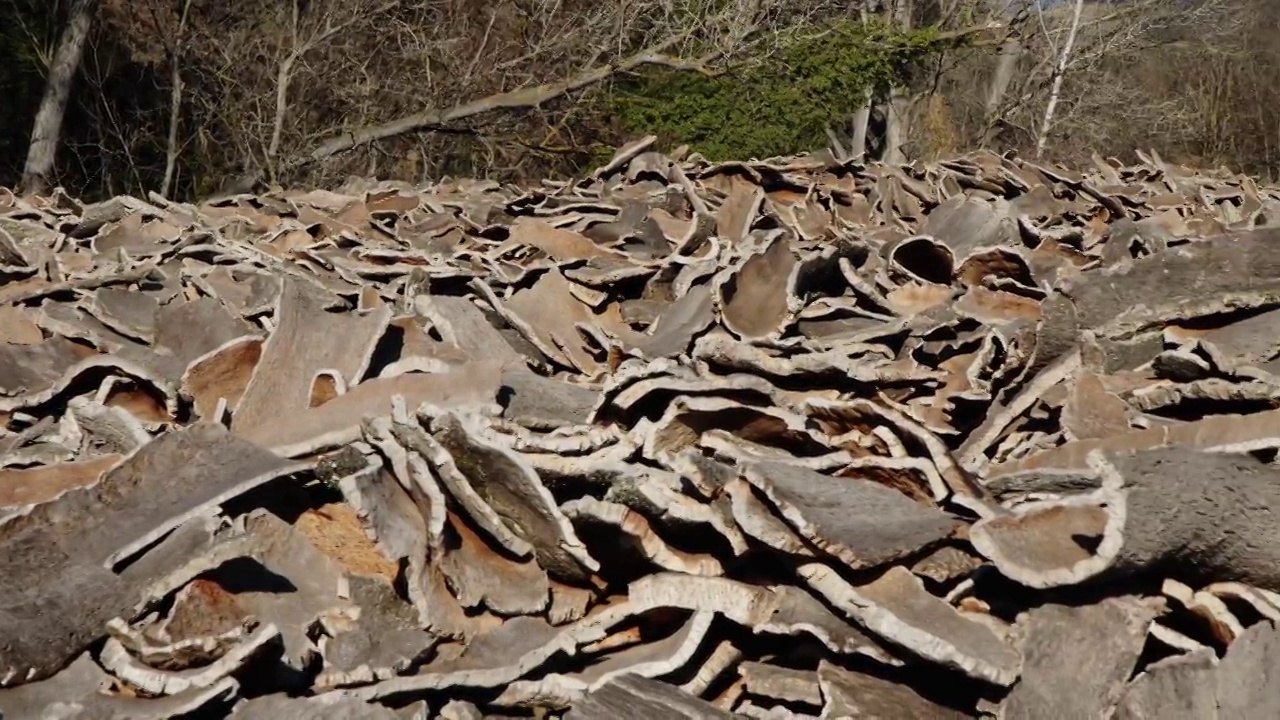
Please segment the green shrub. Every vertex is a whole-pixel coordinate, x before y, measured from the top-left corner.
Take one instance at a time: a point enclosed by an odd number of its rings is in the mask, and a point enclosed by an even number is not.
[[[823,30],[796,37],[756,61],[736,66],[715,77],[664,68],[651,68],[612,85],[602,100],[602,108],[628,136],[654,134],[668,144],[686,144],[710,159],[757,158],[808,151],[826,144],[825,128],[847,120],[867,90],[882,92],[938,47],[938,32],[932,28],[904,33],[877,24],[866,27],[855,21],[840,19]]]

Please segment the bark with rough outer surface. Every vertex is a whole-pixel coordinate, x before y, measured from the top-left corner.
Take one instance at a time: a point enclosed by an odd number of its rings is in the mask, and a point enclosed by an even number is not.
[[[33,126],[30,144],[23,172],[22,187],[25,192],[39,193],[47,189],[48,180],[53,170],[63,122],[72,84],[79,67],[97,7],[97,0],[75,0],[70,9],[68,23],[61,35],[47,78],[43,97]]]

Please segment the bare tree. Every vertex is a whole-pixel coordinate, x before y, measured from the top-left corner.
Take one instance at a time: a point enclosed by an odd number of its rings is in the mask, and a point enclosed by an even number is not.
[[[1059,101],[1063,80],[1072,55],[1085,0],[1075,0],[1072,19],[1053,71],[1050,89],[1036,143],[1036,154],[1038,158],[1043,156],[1057,105]],[[1037,3],[1037,11],[1042,17],[1043,13],[1042,3]]]
[[[171,193],[180,149],[179,130],[181,119],[182,99],[183,93],[182,66],[184,42],[192,0],[181,0],[181,8],[177,28],[169,58],[170,70],[170,101],[166,147],[166,165],[159,195],[169,197]]]
[[[1093,101],[1109,94],[1099,77],[1138,60],[1184,30],[1217,35],[1237,25],[1229,9],[1235,0],[1130,0],[1120,3],[1075,2],[1050,4],[1044,0],[1019,0],[1023,7],[1009,23],[1011,32],[994,57],[984,56],[977,61],[985,68],[979,74],[986,89],[980,129],[972,141],[987,146],[996,144],[1000,129],[1013,130],[1024,144],[1039,155],[1048,153],[1059,130],[1070,135],[1077,122],[1090,123],[1098,107]],[[952,98],[971,91],[962,79],[949,90]],[[1006,144],[1019,144],[1018,138],[1006,138]]]
[[[58,46],[48,70],[44,92],[31,133],[31,138],[21,184],[24,192],[35,193],[45,192],[54,168],[64,119],[74,80],[78,72],[97,8],[97,0],[72,0],[67,23],[60,36]]]

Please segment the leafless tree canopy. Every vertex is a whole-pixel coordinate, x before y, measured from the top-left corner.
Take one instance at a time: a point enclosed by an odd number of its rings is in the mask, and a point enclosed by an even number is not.
[[[879,23],[896,31],[945,39],[882,91],[848,98],[847,117],[829,131],[832,152],[904,162],[982,146],[1073,162],[1093,154],[1127,156],[1136,148],[1153,148],[1172,160],[1270,173],[1279,167],[1280,117],[1275,108],[1280,41],[1274,39],[1280,8],[1262,0],[858,0],[852,4],[827,0],[499,0],[490,4],[455,0],[109,0],[54,3],[51,10],[29,0],[0,0],[0,24],[12,17],[9,45],[26,47],[30,66],[44,85],[26,113],[1,120],[29,139],[29,150],[11,171],[89,192],[158,192],[166,196],[201,195],[263,183],[328,185],[358,174],[414,180],[451,174],[514,178],[581,171],[602,151],[642,131],[600,109],[613,84],[659,70],[732,77],[744,68],[783,62],[778,52],[799,37],[819,37],[835,22]],[[76,117],[60,135],[65,112]]]

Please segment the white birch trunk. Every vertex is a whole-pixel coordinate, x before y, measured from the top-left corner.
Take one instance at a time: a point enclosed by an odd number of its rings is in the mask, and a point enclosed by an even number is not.
[[[1072,22],[1062,49],[1054,69],[1052,84],[1037,140],[1036,147],[1036,158],[1042,157],[1047,146],[1048,139],[1061,91],[1063,80],[1071,55],[1079,27],[1083,8],[1084,0],[1076,0],[1073,13]]]

